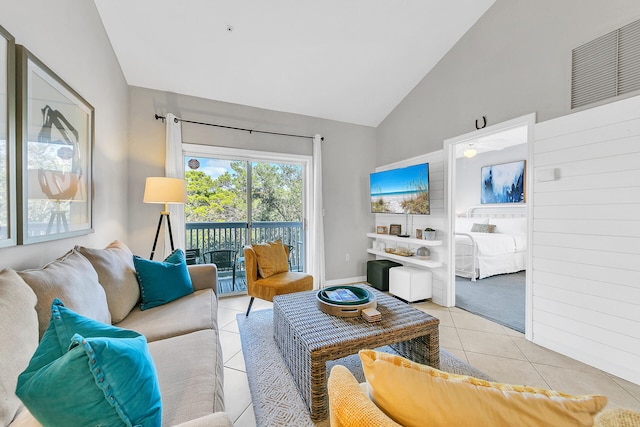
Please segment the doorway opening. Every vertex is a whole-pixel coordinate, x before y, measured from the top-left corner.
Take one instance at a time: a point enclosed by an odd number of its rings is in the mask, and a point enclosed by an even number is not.
[[[449,253],[450,274],[446,300],[449,306],[456,306],[525,334],[530,331],[531,281],[528,272],[531,261],[531,218],[530,205],[531,171],[530,152],[535,115],[531,114],[445,141],[445,148],[448,154]]]
[[[279,240],[289,248],[289,269],[296,271],[306,271],[307,242],[305,224],[308,160],[299,156],[276,155],[240,150],[223,150],[215,147],[201,146],[197,149],[185,150],[184,159],[188,201],[185,205],[185,244],[189,263],[215,263],[218,268],[218,294],[222,296],[246,293],[246,279],[243,248],[247,245]]]

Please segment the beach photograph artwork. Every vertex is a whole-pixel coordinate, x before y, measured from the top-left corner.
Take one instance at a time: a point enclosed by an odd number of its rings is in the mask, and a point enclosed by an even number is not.
[[[428,163],[411,166],[374,173],[370,174],[371,212],[376,213],[430,214],[428,190],[429,174]]]

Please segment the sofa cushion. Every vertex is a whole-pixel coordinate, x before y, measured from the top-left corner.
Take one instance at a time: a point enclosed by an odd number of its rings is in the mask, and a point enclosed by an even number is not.
[[[112,322],[117,323],[124,319],[131,310],[137,303],[140,297],[140,292],[133,262],[133,254],[125,244],[116,240],[103,249],[96,249],[79,246],[75,248],[90,261],[97,273],[99,282],[105,291]]]
[[[119,327],[133,330],[139,332],[146,337],[148,342],[155,341],[206,329],[218,329],[218,302],[212,289],[205,289],[193,293],[166,304],[143,311],[138,307],[134,308],[122,322],[118,323]],[[190,313],[186,317],[185,313]]]
[[[15,271],[10,269],[0,270],[0,319],[6,327],[0,328],[0,360],[2,364],[0,371],[0,425],[7,426],[15,417],[22,405],[15,393],[18,375],[27,367],[30,359],[38,344],[38,318],[35,309],[37,298],[33,291]]]
[[[181,249],[177,249],[162,262],[145,259],[134,255],[133,260],[136,272],[137,280],[140,287],[142,300],[141,309],[144,310],[162,305],[189,294],[193,293],[193,289],[190,277],[188,271],[184,254]]]
[[[144,335],[149,343],[154,341],[205,329],[217,328],[217,299],[212,289],[205,289],[175,300],[170,303],[142,311],[139,307],[134,308],[126,318],[116,326],[134,330]]]
[[[450,426],[454,425],[495,426],[513,425],[513,420],[518,420],[519,425],[554,425],[592,426],[594,417],[607,403],[607,397],[594,395],[584,396],[573,396],[555,391],[523,386],[495,383],[463,375],[450,374],[425,365],[419,364],[398,356],[371,350],[362,350],[359,354],[372,399],[377,406],[397,423],[406,426]]]
[[[160,388],[163,398],[163,425],[170,426],[207,415],[213,412],[224,410],[223,391],[223,372],[222,355],[217,330],[210,329],[170,338],[149,343],[149,350],[156,366]]]
[[[156,426],[160,424],[162,411],[159,388],[155,368],[144,337],[136,332],[118,328],[82,316],[68,309],[57,299],[52,303],[50,324],[46,331],[27,368],[18,378],[16,393],[34,416],[44,425],[129,425]]]
[[[276,274],[288,271],[288,264],[287,255],[281,240],[276,240],[278,241],[259,244],[255,244],[251,246],[256,254],[259,275],[263,278],[267,278]]]
[[[104,290],[98,281],[98,275],[89,261],[77,251],[73,249],[63,256],[39,269],[24,270],[18,273],[36,294],[38,300],[36,308],[38,314],[40,338],[49,325],[52,301],[56,298],[60,299],[70,309],[86,317],[105,323],[111,323],[111,319]]]

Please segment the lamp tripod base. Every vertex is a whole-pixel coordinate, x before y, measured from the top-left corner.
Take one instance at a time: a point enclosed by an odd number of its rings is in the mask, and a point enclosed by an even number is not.
[[[157,244],[158,239],[162,224],[163,218],[166,217],[169,234],[171,249],[173,251],[175,250],[174,245],[171,226],[170,219],[170,215],[168,211],[162,211],[160,215],[153,245],[149,260],[153,260]]]

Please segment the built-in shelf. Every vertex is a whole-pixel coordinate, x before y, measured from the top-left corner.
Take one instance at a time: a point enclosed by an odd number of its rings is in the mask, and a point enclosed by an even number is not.
[[[407,238],[399,237],[394,235],[371,233],[367,233],[367,237],[379,239],[388,241],[392,241],[400,243],[420,245],[423,246],[440,246],[444,243],[440,240],[427,240],[412,238]]]
[[[404,264],[410,264],[422,267],[431,268],[438,268],[442,266],[442,262],[433,260],[427,260],[421,259],[415,256],[407,257],[397,255],[388,253],[383,251],[377,251],[373,249],[368,249],[367,252],[371,254],[393,260],[400,262]],[[417,238],[412,240],[418,240]]]

